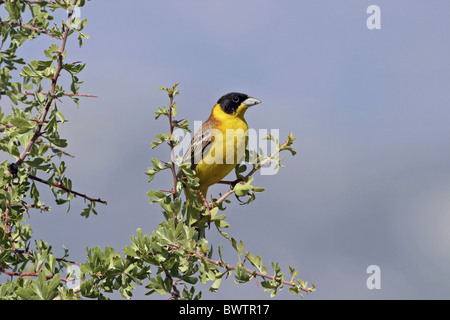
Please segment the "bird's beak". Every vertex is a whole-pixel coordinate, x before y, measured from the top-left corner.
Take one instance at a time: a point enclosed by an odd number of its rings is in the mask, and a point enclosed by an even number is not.
[[[261,101],[255,98],[250,97],[248,98],[244,101],[243,100],[243,104],[247,106],[248,107],[261,103]]]

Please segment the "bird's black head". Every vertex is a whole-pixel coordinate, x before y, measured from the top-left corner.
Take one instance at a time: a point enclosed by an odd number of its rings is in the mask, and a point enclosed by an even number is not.
[[[220,98],[217,102],[221,106],[222,110],[229,114],[234,114],[237,110],[240,105],[248,98],[248,95],[242,93],[232,92],[227,94],[226,94]]]

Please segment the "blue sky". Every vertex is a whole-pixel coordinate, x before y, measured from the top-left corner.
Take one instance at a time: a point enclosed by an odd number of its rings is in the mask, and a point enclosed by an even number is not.
[[[149,234],[162,219],[158,206],[148,204],[147,190],[168,187],[170,183],[164,176],[149,185],[145,173],[152,157],[164,158],[163,152],[149,150],[154,135],[166,129],[165,124],[154,120],[154,109],[167,103],[167,97],[157,89],[180,81],[179,116],[190,121],[206,120],[213,105],[221,95],[231,91],[244,92],[263,101],[245,115],[249,126],[256,129],[279,129],[282,139],[293,131],[297,153],[296,157],[286,156],[285,167],[273,176],[256,176],[253,184],[267,188],[250,206],[229,205],[227,214],[232,236],[243,240],[247,250],[262,256],[267,264],[276,259],[287,273],[289,264],[298,268],[301,277],[315,284],[318,290],[305,299],[448,299],[450,295],[450,263],[448,226],[450,222],[450,134],[448,102],[450,98],[450,46],[448,40],[450,3],[443,1],[286,1],[229,0],[141,1],[111,1],[90,1],[81,11],[81,17],[89,19],[85,31],[92,38],[79,50],[75,37],[68,45],[68,58],[88,64],[80,76],[85,82],[82,92],[98,95],[98,99],[82,99],[79,110],[68,101],[64,103],[64,112],[69,121],[62,130],[76,159],[67,159],[74,189],[107,200],[108,206],[97,205],[99,215],[86,220],[78,215],[83,200],[73,200],[71,213],[49,202],[53,209],[51,213],[33,213],[29,221],[36,237],[51,243],[57,251],[62,245],[69,247],[73,260],[83,259],[85,247],[110,245],[119,250],[130,243],[129,239],[139,227]],[[214,299],[242,298],[263,299],[270,297],[254,284],[236,285],[231,278],[223,282],[218,294],[210,294],[205,287],[204,297]],[[374,3],[381,8],[381,30],[368,30],[366,8]],[[381,290],[368,290],[366,268],[373,263],[381,268]],[[211,230],[207,238],[214,247],[225,240]],[[292,299],[286,287],[277,298]],[[236,258],[229,247],[228,261],[233,264]],[[143,297],[144,290],[136,290],[135,297]],[[219,186],[210,192],[222,192],[225,186]],[[26,54],[36,53],[24,48]]]

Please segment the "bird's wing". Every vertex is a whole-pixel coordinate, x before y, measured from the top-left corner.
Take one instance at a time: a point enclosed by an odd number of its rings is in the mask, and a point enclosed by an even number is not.
[[[212,135],[214,125],[214,121],[206,121],[202,126],[195,134],[182,160],[182,163],[191,163],[191,169],[194,169],[195,167],[209,151],[214,138]]]

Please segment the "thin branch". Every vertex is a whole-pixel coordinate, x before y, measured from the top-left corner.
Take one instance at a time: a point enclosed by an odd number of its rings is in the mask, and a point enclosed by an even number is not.
[[[61,40],[61,38],[57,36],[52,35],[51,33],[46,30],[44,30],[36,28],[33,26],[25,24],[19,21],[0,21],[0,25],[7,24],[14,27],[14,26],[18,26],[22,28],[31,30],[40,34],[46,34],[51,37],[56,39]]]
[[[63,93],[64,96],[73,97],[85,97],[98,98],[98,96],[93,95],[89,94],[85,94],[67,93]],[[25,91],[21,93],[24,95],[33,95],[36,93],[32,91]],[[43,95],[47,95],[50,93],[46,92],[43,92],[39,91],[39,93],[42,93]],[[53,98],[56,98],[56,96],[53,96]]]
[[[35,132],[32,138],[24,149],[19,158],[15,164],[16,169],[23,163],[31,148],[36,142],[36,141],[41,134],[42,127],[49,111],[55,95],[57,82],[63,66],[63,54],[65,50],[67,39],[69,35],[70,29],[68,26],[65,26],[62,41],[60,48],[58,61],[54,76],[52,79],[52,83],[50,93],[47,97],[47,102]],[[73,12],[69,11],[68,15],[68,19],[70,19]],[[75,7],[77,0],[75,0],[73,4]]]
[[[10,124],[0,123],[1,126],[2,124],[2,127],[0,127],[0,132],[2,132],[6,129],[8,128],[12,128],[15,127],[14,125]],[[33,122],[40,123],[40,120],[34,119],[29,119],[26,121],[31,121]],[[62,121],[58,120],[57,121],[58,123],[62,123]],[[47,120],[45,121],[44,122],[44,123],[48,123],[49,121]],[[68,120],[64,121],[67,122],[68,122]]]
[[[59,154],[57,153],[60,153],[70,157],[75,158],[75,156],[66,152],[65,150],[57,148],[50,144],[42,142],[37,142],[37,143],[45,145],[52,149],[53,150],[51,151],[56,150],[55,154],[49,156],[50,158],[55,156]]]
[[[200,197],[205,208],[208,212],[208,227],[210,227],[211,219],[211,213],[210,209],[212,209],[213,208],[204,197],[200,189],[197,189],[198,194]],[[191,227],[195,227],[196,226],[203,220],[203,216],[201,215],[197,221],[195,223],[191,224]]]
[[[177,287],[176,286],[177,282],[175,282],[170,274],[170,273],[165,266],[161,264],[162,267],[167,278],[169,278],[172,284],[172,288],[174,292],[173,293],[171,298],[176,297],[174,298],[178,298],[180,297],[180,293]]]
[[[23,249],[17,249],[12,251],[16,254],[25,254],[33,256],[34,255],[33,252],[28,251]],[[73,261],[68,260],[63,258],[56,258],[56,261],[69,263],[72,264],[77,265],[81,265],[81,263]],[[4,248],[0,246],[0,250],[8,250]]]
[[[0,126],[0,132],[2,132],[8,128],[10,128],[14,127],[13,125],[9,124],[0,123],[2,126],[1,128]]]
[[[11,232],[11,228],[9,224],[10,216],[9,218],[9,214],[11,207],[11,203],[7,198],[6,203],[6,209],[2,216],[4,219],[4,233],[3,237],[5,238],[7,234],[10,240],[11,246],[14,251],[15,249],[14,240],[12,237]],[[8,184],[8,192],[12,198],[12,186],[10,181]]]
[[[202,253],[198,251],[185,251],[191,255],[195,255],[197,258],[202,259],[227,270],[228,271],[233,271],[237,268],[231,265],[225,264],[220,261],[213,260],[207,257]],[[270,275],[254,270],[250,270],[245,267],[246,272],[251,275],[256,276],[267,279],[274,280],[281,284],[283,284],[294,287],[298,286],[294,282],[282,280]],[[173,247],[177,249],[185,249],[182,245],[167,244],[168,246]],[[300,291],[301,290],[305,292],[311,292],[315,290],[312,288],[306,288],[300,287]]]
[[[0,123],[0,125],[3,125],[0,128],[0,132],[2,132],[9,128],[11,128],[15,127],[14,125],[10,124]],[[28,119],[28,121],[32,121],[38,123],[40,123],[39,120],[33,119]],[[62,121],[58,120],[57,121],[58,123],[62,123]],[[47,120],[43,122],[46,123],[50,122]],[[63,121],[66,122],[68,122],[68,120]],[[72,157],[74,157],[68,154],[66,154]]]
[[[222,180],[216,183],[221,184],[225,184],[230,185],[234,183],[236,181],[228,181]]]
[[[170,126],[170,131],[171,137],[170,135],[169,143],[171,154],[171,164],[170,168],[172,173],[173,180],[172,187],[173,192],[172,196],[174,201],[176,198],[176,194],[178,179],[175,167],[174,144],[172,140],[173,133],[174,129],[173,116],[174,100],[175,90],[173,90],[171,94],[169,94],[170,101],[169,106],[169,117],[168,115]],[[177,218],[176,213],[173,213],[175,228],[177,227],[178,222]]]
[[[0,267],[0,273],[2,273],[6,274],[10,276],[16,276],[21,278],[24,277],[37,276],[40,274],[37,272],[27,273],[15,272],[7,271]],[[55,276],[53,275],[45,275],[46,279],[51,279]],[[70,281],[70,279],[62,278],[60,278],[61,281],[66,282]]]
[[[227,197],[234,193],[234,190],[230,190],[223,195],[215,202],[210,204],[210,206],[214,207],[221,203],[225,200],[226,200]]]
[[[85,94],[67,93],[63,93],[64,96],[73,97],[85,97],[98,98],[98,96],[93,95],[89,94]],[[41,94],[46,95],[50,94],[48,92],[40,91],[24,91],[20,93],[25,96],[30,95],[35,95],[35,93],[43,93]],[[6,95],[7,90],[0,90],[0,95]],[[56,98],[56,96],[53,96],[53,98]],[[18,96],[16,95],[15,95],[16,97]]]
[[[101,198],[95,199],[86,195],[72,190],[66,187],[65,187],[59,183],[49,183],[46,181],[42,179],[32,175],[28,175],[29,178],[35,181],[36,181],[49,185],[56,187],[65,191],[68,193],[75,194],[73,195],[79,196],[92,202],[98,202],[107,205],[107,202],[100,199]]]
[[[263,166],[271,161],[283,150],[291,143],[290,139],[289,139],[270,155],[265,159],[256,165],[254,165],[252,170],[241,180],[231,181],[219,181],[219,183],[233,186],[233,184],[239,183],[243,183],[257,171],[263,167]],[[230,195],[234,193],[233,187],[217,200],[218,201],[208,203],[203,197],[200,191],[205,208],[209,210],[215,207],[227,199]],[[195,226],[200,223],[203,217],[199,217],[201,218],[195,223],[191,226]]]
[[[55,4],[57,3],[51,0],[17,0],[21,2],[21,3],[30,4],[46,3],[49,4]],[[0,0],[0,3],[4,3],[8,0]]]
[[[247,179],[253,175],[253,174],[275,158],[280,152],[288,147],[291,142],[288,138],[288,140],[278,148],[270,155],[265,159],[257,164],[253,168],[242,180],[243,181],[247,181]],[[210,203],[210,207],[212,208],[223,202],[226,199],[232,194],[235,192],[231,189],[219,198],[216,202],[212,203]],[[223,181],[220,183],[227,184],[232,184],[237,182],[235,182]]]
[[[45,206],[38,206],[31,204],[26,204],[26,205],[19,203],[15,204],[11,204],[11,206],[22,206],[28,208],[41,209],[39,210],[46,211],[51,211],[51,207]]]
[[[251,275],[255,275],[263,278],[277,281],[278,283],[287,285],[292,287],[297,286],[294,282],[278,279],[274,276],[269,275],[259,272],[255,270],[249,270],[245,268],[246,272]],[[204,256],[200,257],[209,262],[226,269],[226,270],[231,271],[236,269],[236,267],[231,265],[226,264],[224,265],[219,261],[213,260]],[[300,287],[301,290],[305,292],[311,292],[315,290],[312,288],[306,288]]]
[[[172,93],[170,96],[169,115],[170,131],[171,137],[169,141],[169,145],[171,150],[171,170],[173,178],[173,192],[174,190],[173,198],[177,197],[175,196],[177,184],[178,180],[175,167],[174,144],[171,138],[172,138],[173,133],[174,129],[173,116],[172,112],[174,105],[174,96]]]

